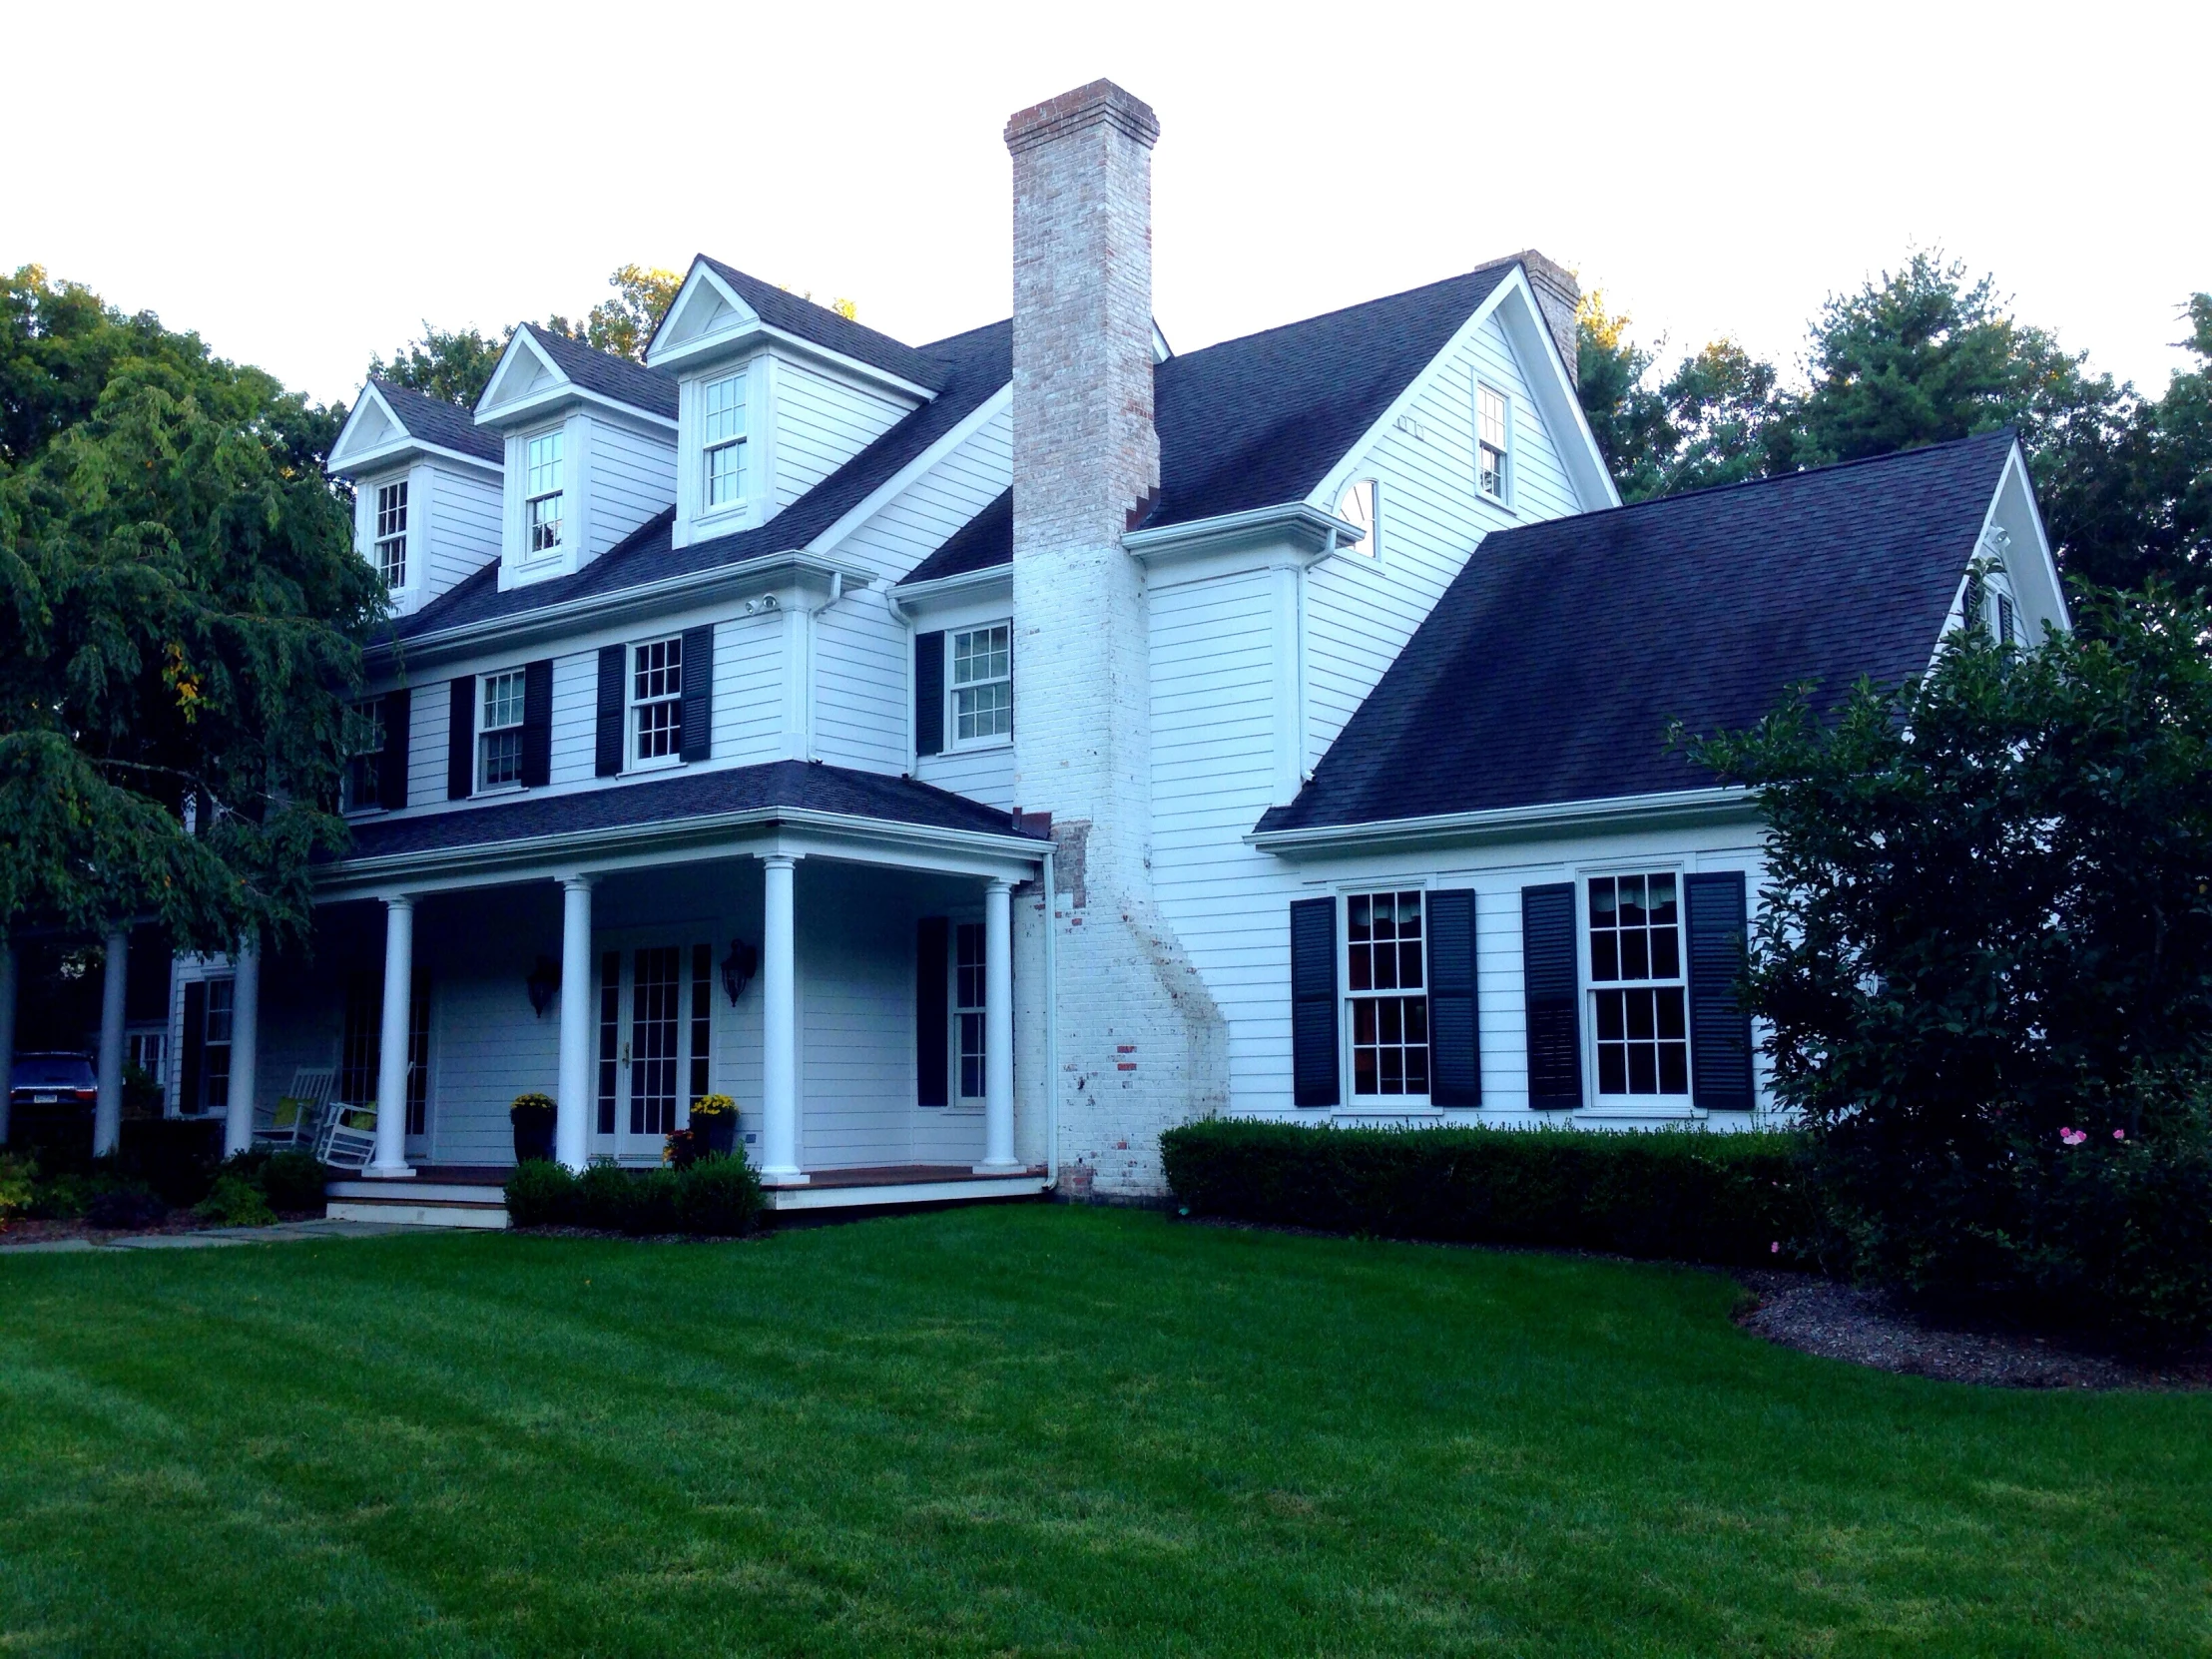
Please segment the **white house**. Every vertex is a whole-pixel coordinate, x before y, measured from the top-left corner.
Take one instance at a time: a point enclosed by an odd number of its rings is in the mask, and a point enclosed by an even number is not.
[[[2066,617],[2019,453],[2006,434],[1623,509],[1574,396],[1574,279],[1534,252],[1323,316],[1176,356],[1150,314],[1150,109],[1104,81],[1014,115],[1012,319],[912,347],[700,256],[639,365],[525,326],[472,412],[371,381],[331,456],[357,492],[360,549],[390,580],[396,621],[372,655],[367,746],[347,781],[352,848],[324,869],[311,956],[179,965],[175,1110],[226,1113],[236,1143],[301,1064],[336,1066],[339,1098],[380,1102],[375,1160],[341,1203],[464,1219],[513,1157],[506,1108],[525,1089],[557,1096],[559,1158],[653,1163],[698,1094],[728,1092],[780,1208],[1038,1192],[1155,1193],[1161,1130],[1205,1113],[1397,1122],[1752,1123],[1766,1100],[1748,1024],[1728,989],[1760,878],[1760,825],[1746,801],[1662,750],[1664,724],[1746,725],[1790,683],[1915,673],[1970,613],[2025,631]]]

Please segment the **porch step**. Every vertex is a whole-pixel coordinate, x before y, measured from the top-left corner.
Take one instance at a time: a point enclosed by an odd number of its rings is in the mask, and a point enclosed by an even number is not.
[[[977,1200],[1033,1198],[1045,1191],[1049,1181],[1042,1170],[986,1175],[910,1166],[876,1170],[846,1170],[819,1172],[807,1185],[768,1186],[763,1190],[769,1209],[779,1213],[846,1208],[973,1202]]]
[[[325,1186],[326,1214],[330,1219],[484,1230],[503,1230],[509,1225],[502,1188],[493,1185],[377,1180],[373,1181],[331,1181]]]

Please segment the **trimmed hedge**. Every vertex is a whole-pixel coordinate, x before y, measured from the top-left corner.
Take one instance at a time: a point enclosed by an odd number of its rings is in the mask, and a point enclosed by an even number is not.
[[[1561,1128],[1435,1128],[1345,1129],[1253,1120],[1210,1119],[1172,1129],[1161,1137],[1168,1182],[1188,1213],[1242,1221],[1406,1239],[1566,1248],[1722,1265],[1801,1265],[1816,1254],[1819,1227],[1801,1139],[1788,1134],[1669,1130],[1613,1133]]]
[[[699,1159],[683,1169],[626,1170],[612,1165],[593,1165],[578,1176],[554,1162],[533,1160],[520,1164],[504,1190],[510,1219],[515,1227],[572,1226],[644,1236],[683,1234],[699,1236],[739,1236],[755,1230],[765,1205],[757,1173],[743,1157]]]

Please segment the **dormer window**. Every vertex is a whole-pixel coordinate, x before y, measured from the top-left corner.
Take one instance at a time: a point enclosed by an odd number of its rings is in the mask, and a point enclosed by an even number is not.
[[[557,429],[528,439],[526,450],[526,472],[525,545],[528,556],[536,556],[556,551],[561,544],[564,434]]]
[[[679,636],[634,647],[631,708],[632,750],[635,766],[642,768],[672,764],[681,758],[682,742],[683,639]]]
[[[1503,505],[1506,501],[1509,487],[1510,443],[1511,420],[1508,400],[1502,392],[1478,381],[1476,387],[1477,486],[1481,496]]]
[[[387,590],[396,591],[405,587],[407,580],[407,528],[409,484],[406,480],[379,486],[376,491],[374,537],[375,564]]]
[[[703,512],[711,512],[743,502],[745,494],[744,466],[747,431],[746,374],[741,373],[704,385],[701,395],[703,460]]]

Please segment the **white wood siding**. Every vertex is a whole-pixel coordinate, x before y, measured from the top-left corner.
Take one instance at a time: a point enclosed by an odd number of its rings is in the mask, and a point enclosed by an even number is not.
[[[949,752],[917,759],[914,775],[919,781],[1010,813],[1014,808],[1014,749],[1010,743],[981,749]],[[1017,679],[1017,720],[1019,715]]]
[[[874,575],[897,581],[1011,485],[1010,419],[1003,409],[944,457],[943,461],[869,517],[836,547],[837,557],[867,566]]]
[[[583,652],[554,657],[551,718],[551,759],[549,782],[553,787],[591,782],[595,774],[597,715],[597,652]]]
[[[915,1107],[913,1020],[913,917],[910,884],[874,871],[808,861],[800,867],[795,894],[798,935],[802,1111],[801,1154],[804,1168],[835,1168],[906,1162],[912,1157]]]
[[[496,478],[431,463],[418,468],[428,483],[428,504],[410,551],[422,554],[428,584],[424,597],[439,595],[500,556],[502,483]]]
[[[815,618],[814,756],[829,764],[892,775],[907,771],[907,710],[911,639],[904,622],[891,614],[883,593],[867,590],[848,594]]]
[[[721,621],[717,626],[713,710],[713,753],[716,761],[742,765],[760,764],[782,757],[784,645],[782,616],[773,614]]]
[[[414,683],[410,689],[407,788],[407,808],[414,809],[446,806],[447,745],[451,722],[449,677],[431,681]]]
[[[775,377],[775,511],[781,511],[866,447],[905,414],[910,404],[827,373],[778,352]]]
[[[646,521],[674,504],[676,461],[673,434],[665,439],[650,437],[609,421],[592,420],[587,474],[579,481],[590,493],[584,555],[588,559],[602,554]]]

